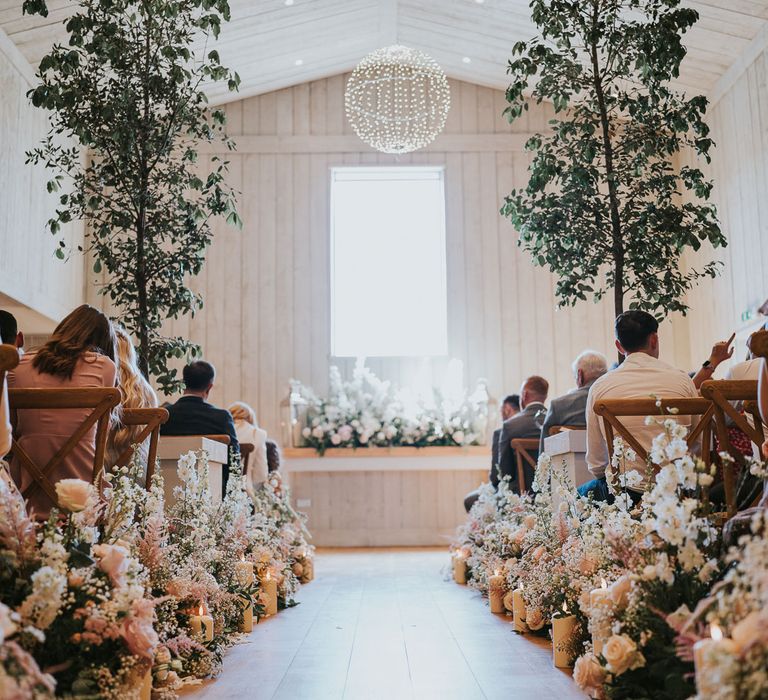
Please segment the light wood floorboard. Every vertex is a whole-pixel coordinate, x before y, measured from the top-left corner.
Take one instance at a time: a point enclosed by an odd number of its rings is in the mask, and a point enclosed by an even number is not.
[[[228,652],[221,677],[184,691],[184,699],[251,698],[255,700],[381,700],[385,699],[442,700],[566,700],[585,697],[574,684],[569,673],[553,668],[548,640],[514,635],[509,618],[491,615],[478,593],[445,579],[446,550],[430,548],[320,550],[316,563],[316,579],[299,592],[300,605],[258,625],[246,641]]]

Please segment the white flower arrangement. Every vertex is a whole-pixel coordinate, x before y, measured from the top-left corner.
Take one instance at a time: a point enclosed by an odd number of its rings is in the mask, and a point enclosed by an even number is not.
[[[485,444],[488,421],[488,395],[485,380],[479,380],[474,390],[459,398],[449,399],[435,388],[432,397],[415,399],[404,391],[395,390],[390,382],[381,380],[369,369],[358,363],[351,381],[344,381],[337,366],[330,368],[330,390],[327,398],[320,398],[312,390],[296,380],[291,381],[291,397],[305,406],[302,417],[301,437],[304,445],[314,447],[320,454],[330,447],[355,448],[378,446],[452,446]]]

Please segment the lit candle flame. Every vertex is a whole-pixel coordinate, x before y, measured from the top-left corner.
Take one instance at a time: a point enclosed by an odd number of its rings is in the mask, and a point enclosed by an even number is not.
[[[605,579],[603,578],[601,578],[601,588],[603,589],[607,589],[607,583]]]
[[[521,582],[519,587],[520,589],[520,591],[523,591],[524,590],[524,586],[522,582]]]
[[[716,641],[721,641],[723,638],[723,634],[722,630],[718,624],[712,623],[710,627],[710,634],[712,639]]]
[[[271,573],[268,569],[265,575],[265,580],[270,580],[271,578]]]
[[[495,575],[498,576],[502,575],[501,574],[501,570],[496,569],[495,571]]]
[[[241,560],[239,561],[243,562],[245,561],[244,554],[241,554]]]
[[[564,602],[562,608],[564,613],[567,613],[568,611],[568,609],[567,602]]]
[[[201,603],[199,607],[198,615],[202,617],[204,614],[204,609],[202,603]]]

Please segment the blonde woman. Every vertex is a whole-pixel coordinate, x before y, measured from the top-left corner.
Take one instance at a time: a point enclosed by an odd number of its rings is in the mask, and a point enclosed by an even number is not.
[[[258,427],[254,410],[247,404],[243,402],[235,402],[228,408],[234,420],[237,437],[239,444],[250,443],[254,445],[254,450],[249,459],[248,467],[245,476],[245,484],[247,492],[252,496],[261,486],[268,476],[266,445],[268,436],[266,431]]]
[[[136,353],[130,336],[123,327],[115,324],[114,328],[117,341],[117,348],[119,361],[118,384],[121,391],[123,408],[156,408],[158,404],[157,395],[139,370]],[[118,423],[113,426],[108,437],[105,463],[108,468],[113,467],[118,458],[127,447],[133,443],[144,426],[124,426]],[[142,464],[146,467],[150,441],[146,440],[137,448]]]

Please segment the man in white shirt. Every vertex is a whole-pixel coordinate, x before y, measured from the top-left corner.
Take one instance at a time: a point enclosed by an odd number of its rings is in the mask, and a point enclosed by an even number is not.
[[[643,311],[631,310],[618,315],[615,323],[616,347],[625,359],[619,367],[597,379],[590,389],[586,407],[587,443],[586,461],[590,471],[596,478],[578,488],[580,495],[592,494],[596,500],[608,500],[608,493],[605,477],[606,468],[609,462],[609,454],[601,418],[594,413],[594,405],[600,399],[649,398],[653,396],[668,398],[698,398],[698,391],[688,374],[659,360],[658,322],[653,316]],[[661,432],[658,425],[647,426],[643,417],[628,417],[621,420],[641,445],[649,449],[654,437]],[[632,470],[639,473],[641,481],[632,489],[637,497],[644,490],[647,482],[647,466],[640,460],[625,465],[628,472]],[[690,416],[677,416],[678,421],[686,426],[692,424]]]

